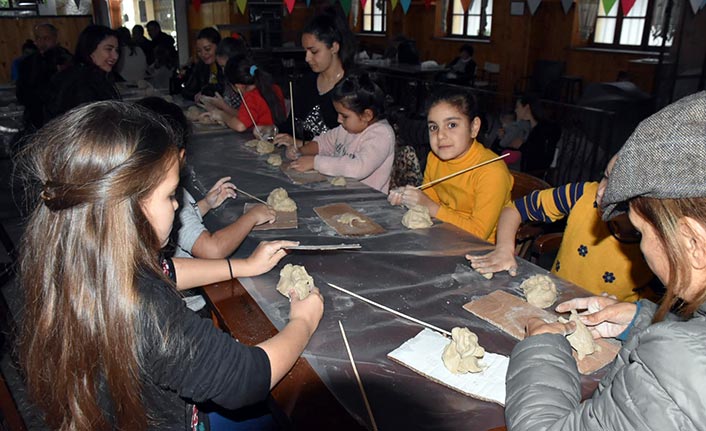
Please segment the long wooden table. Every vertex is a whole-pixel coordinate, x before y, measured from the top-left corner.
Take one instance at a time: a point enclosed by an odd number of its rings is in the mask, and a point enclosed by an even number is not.
[[[519,294],[519,284],[527,277],[545,271],[527,262],[520,262],[518,276],[511,278],[506,273],[487,280],[472,270],[463,257],[466,252],[481,253],[491,249],[490,245],[450,225],[438,222],[430,229],[411,231],[399,224],[404,209],[388,205],[385,195],[356,182],[343,189],[324,183],[294,185],[281,171],[265,164],[266,157],[257,155],[241,146],[251,136],[229,132],[208,131],[197,133],[189,147],[187,161],[193,167],[193,184],[204,191],[221,176],[231,175],[237,186],[264,198],[274,187],[285,187],[298,205],[299,229],[253,232],[235,255],[247,256],[260,240],[290,239],[309,244],[361,243],[362,250],[343,252],[293,252],[273,270],[262,276],[206,286],[205,291],[222,327],[244,343],[255,344],[271,336],[287,322],[289,308],[288,300],[275,291],[279,270],[286,263],[301,264],[306,267],[325,298],[324,317],[301,359],[289,374],[272,392],[274,399],[296,426],[317,429],[359,429],[370,425],[338,328],[338,320],[343,322],[378,426],[382,429],[488,430],[504,425],[503,407],[471,398],[422,377],[408,369],[387,359],[386,355],[419,332],[421,328],[328,287],[328,281],[446,330],[464,325],[478,334],[480,342],[488,351],[508,355],[516,343],[514,339],[462,309],[466,302],[499,289]],[[383,234],[358,238],[343,238],[323,223],[313,211],[314,207],[343,201],[377,222],[387,231]],[[241,214],[245,200],[239,197],[206,217],[206,223],[212,230],[225,226]],[[557,279],[561,300],[585,294],[579,288]],[[583,376],[584,397],[595,389],[599,375]]]

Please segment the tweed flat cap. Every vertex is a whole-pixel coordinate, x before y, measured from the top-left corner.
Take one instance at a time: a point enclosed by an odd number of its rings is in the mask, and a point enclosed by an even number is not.
[[[666,107],[640,123],[636,129],[619,152],[616,163],[609,177],[609,181],[602,202],[604,220],[609,220],[624,211],[616,208],[621,203],[638,196],[658,198],[673,198],[706,197],[706,92],[699,92],[686,97]]]

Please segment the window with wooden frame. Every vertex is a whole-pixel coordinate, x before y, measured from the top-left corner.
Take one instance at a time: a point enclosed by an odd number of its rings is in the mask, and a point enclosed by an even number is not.
[[[368,0],[365,4],[362,16],[362,32],[371,33],[386,33],[386,0]]]
[[[451,24],[448,32],[448,36],[455,37],[464,37],[476,39],[489,39],[491,34],[492,22],[493,0],[473,0],[471,6],[465,11],[461,0],[452,0],[452,6],[449,11],[449,21]]]
[[[623,12],[620,1],[615,0],[609,10],[605,11],[605,1],[599,1],[599,8],[592,42],[597,46],[643,49],[652,49],[662,46],[663,37],[655,32],[654,22],[661,26],[661,19],[656,15],[655,0],[637,0],[627,14]],[[671,46],[673,39],[669,36],[665,42],[665,46]]]

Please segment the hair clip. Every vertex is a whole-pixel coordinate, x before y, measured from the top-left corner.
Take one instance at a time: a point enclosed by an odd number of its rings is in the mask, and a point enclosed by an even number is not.
[[[253,76],[254,76],[255,72],[258,68],[256,65],[252,65],[249,70],[250,75]]]

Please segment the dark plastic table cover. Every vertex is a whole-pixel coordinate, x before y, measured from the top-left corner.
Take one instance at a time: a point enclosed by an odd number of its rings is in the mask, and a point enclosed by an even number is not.
[[[471,398],[425,378],[388,359],[386,355],[419,332],[421,327],[331,288],[325,282],[330,282],[404,313],[450,331],[454,326],[464,326],[476,333],[487,351],[509,355],[517,340],[461,308],[467,302],[498,289],[520,295],[519,284],[529,276],[547,271],[521,259],[516,278],[501,272],[489,281],[472,270],[463,256],[468,252],[483,253],[493,249],[491,245],[451,225],[437,221],[430,229],[409,230],[400,223],[405,208],[389,206],[385,195],[358,182],[349,181],[347,188],[334,187],[326,182],[295,186],[279,169],[267,165],[265,156],[259,156],[241,145],[252,136],[230,132],[195,133],[188,151],[188,168],[192,170],[192,179],[204,192],[220,177],[230,175],[237,186],[264,199],[274,187],[285,187],[298,206],[298,230],[253,231],[235,256],[247,256],[261,240],[288,239],[310,244],[361,243],[362,249],[357,251],[293,252],[283,259],[275,269],[258,277],[239,280],[276,327],[281,330],[288,319],[289,301],[275,290],[281,268],[288,263],[304,265],[325,298],[324,317],[303,355],[341,404],[361,423],[370,428],[368,417],[338,327],[339,319],[343,323],[379,429],[482,430],[504,425],[503,407]],[[313,210],[315,206],[344,202],[378,222],[388,232],[370,237],[343,238],[323,222]],[[222,228],[243,213],[244,197],[239,196],[207,216],[206,223],[210,229]],[[554,277],[560,296],[559,301],[588,294],[577,287]],[[597,384],[599,373],[583,378],[584,397],[588,396]]]

